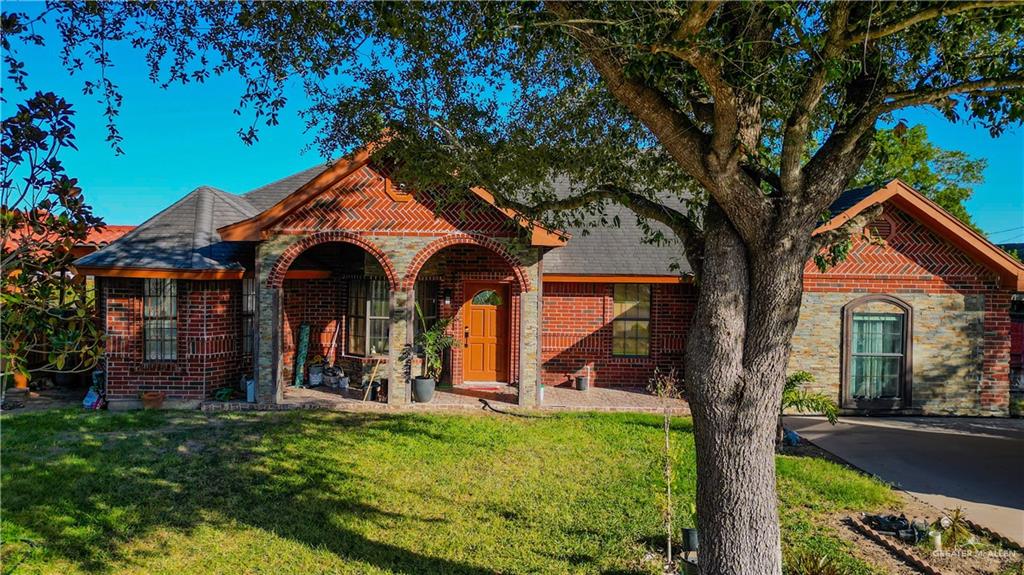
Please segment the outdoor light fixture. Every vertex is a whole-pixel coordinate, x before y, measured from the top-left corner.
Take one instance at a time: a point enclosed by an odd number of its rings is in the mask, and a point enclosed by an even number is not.
[[[451,288],[443,288],[442,291],[442,301],[444,305],[451,305],[452,301],[453,293]]]

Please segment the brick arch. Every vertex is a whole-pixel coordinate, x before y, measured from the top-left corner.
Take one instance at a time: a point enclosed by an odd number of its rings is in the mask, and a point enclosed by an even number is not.
[[[384,271],[392,291],[398,289],[399,285],[398,276],[391,261],[383,251],[374,244],[362,237],[345,231],[327,231],[315,233],[306,237],[285,249],[275,262],[268,276],[267,283],[267,288],[278,288],[282,287],[287,272],[294,260],[302,253],[313,246],[325,243],[337,242],[351,244],[359,247],[374,256]]]
[[[424,264],[435,254],[445,248],[456,245],[475,245],[492,251],[501,257],[511,268],[521,291],[530,291],[531,285],[527,275],[518,259],[499,243],[485,236],[465,233],[458,233],[445,236],[435,240],[419,251],[410,263],[401,285],[403,290],[412,289],[419,273]]]

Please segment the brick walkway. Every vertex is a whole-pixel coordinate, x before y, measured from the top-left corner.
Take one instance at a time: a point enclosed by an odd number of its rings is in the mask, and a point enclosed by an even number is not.
[[[378,402],[363,401],[361,392],[350,390],[346,392],[322,387],[316,388],[286,388],[282,403],[275,405],[264,405],[239,402],[225,402],[207,401],[202,404],[203,411],[322,409],[338,411],[398,410],[407,411],[462,411],[483,409],[481,398],[500,410],[518,410],[516,387],[502,385],[471,385],[438,390],[430,403],[417,403],[401,406],[393,406]],[[661,412],[659,399],[640,389],[616,388],[593,388],[587,391],[579,391],[566,387],[546,387],[542,411]],[[672,412],[676,415],[689,415],[689,408],[684,400],[671,400]]]

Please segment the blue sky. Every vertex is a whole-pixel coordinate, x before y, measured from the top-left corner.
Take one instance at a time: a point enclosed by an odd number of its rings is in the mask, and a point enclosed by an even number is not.
[[[128,49],[115,51],[115,67],[108,74],[120,87],[125,97],[118,123],[123,139],[124,156],[116,156],[105,141],[106,131],[100,105],[94,96],[81,95],[82,77],[70,76],[60,67],[55,48],[33,48],[20,51],[28,69],[30,90],[54,91],[68,98],[76,110],[78,152],[70,151],[62,157],[70,174],[77,178],[97,214],[111,224],[138,224],[200,185],[211,185],[237,194],[321,162],[318,151],[302,152],[312,138],[296,115],[302,105],[299,85],[290,91],[300,99],[292,99],[278,126],[260,128],[260,142],[247,147],[235,133],[247,120],[232,113],[243,87],[232,77],[215,77],[204,84],[172,87],[164,91],[149,81],[140,55]],[[945,148],[958,149],[988,160],[985,184],[977,188],[967,207],[980,227],[996,242],[1024,242],[1024,129],[1018,127],[993,140],[985,130],[949,123],[933,110],[906,110],[899,116],[911,124],[924,123],[933,142]],[[3,84],[7,107],[21,99],[5,78]]]

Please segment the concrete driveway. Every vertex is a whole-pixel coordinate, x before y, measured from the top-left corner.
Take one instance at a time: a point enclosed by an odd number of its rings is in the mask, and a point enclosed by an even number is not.
[[[963,506],[968,518],[1024,545],[1024,420],[973,418],[881,418],[845,417],[834,427],[820,417],[786,416],[785,425],[810,441],[857,467],[901,488],[940,510]]]

